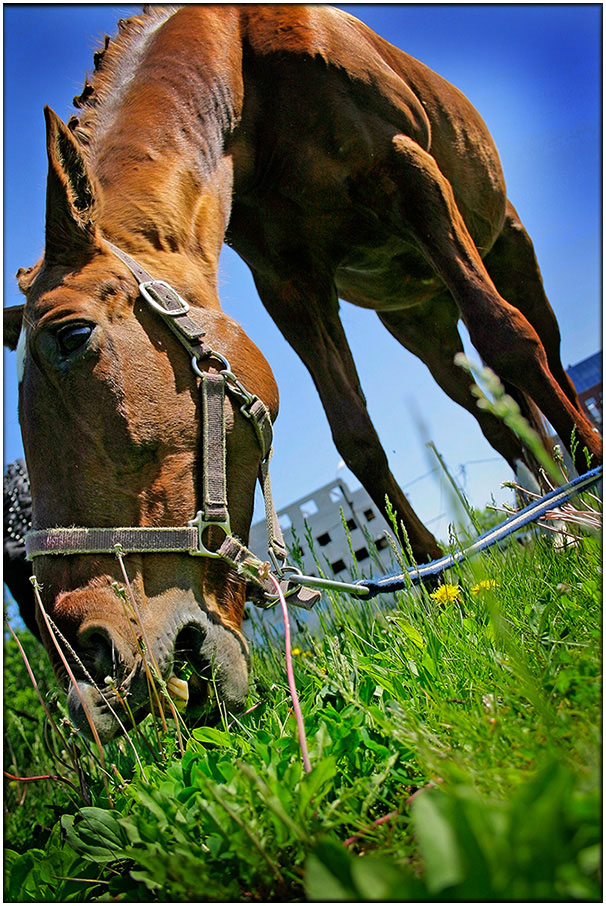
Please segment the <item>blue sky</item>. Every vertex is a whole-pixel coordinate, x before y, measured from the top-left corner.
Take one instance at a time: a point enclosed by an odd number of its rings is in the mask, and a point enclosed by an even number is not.
[[[439,72],[467,95],[486,121],[499,149],[510,197],[534,241],[547,292],[560,322],[564,365],[573,364],[601,347],[601,4],[442,5],[358,4],[344,7],[388,39]],[[46,168],[42,107],[47,102],[64,120],[72,113],[71,98],[80,91],[100,37],[115,30],[117,19],[139,9],[131,5],[15,5],[4,6],[4,277],[5,306],[21,302],[14,278],[17,268],[36,261],[42,251]],[[434,477],[418,479],[431,468],[425,442],[432,439],[475,506],[483,506],[493,493],[499,502],[510,497],[499,485],[510,477],[507,466],[484,440],[472,417],[450,402],[433,383],[426,369],[388,335],[374,314],[343,303],[342,315],[372,416],[395,474],[421,516],[441,538],[447,538],[448,496]],[[343,469],[309,374],[279,334],[258,300],[248,270],[232,251],[225,250],[221,262],[221,294],[225,310],[238,320],[268,358],[282,393],[271,479],[279,508],[341,474],[354,487],[358,483]],[[4,444],[6,462],[22,454],[17,418],[17,397],[14,354],[5,355]]]

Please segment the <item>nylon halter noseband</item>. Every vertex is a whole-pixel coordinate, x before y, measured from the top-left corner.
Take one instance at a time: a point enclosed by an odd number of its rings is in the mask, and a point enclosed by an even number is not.
[[[155,279],[129,255],[105,239],[112,252],[129,268],[137,280],[141,297],[171,330],[189,354],[192,368],[200,383],[203,436],[202,508],[186,526],[176,527],[137,526],[133,527],[62,527],[31,531],[25,537],[26,554],[30,560],[40,556],[115,553],[185,553],[194,556],[222,559],[265,593],[254,597],[254,602],[264,604],[276,601],[275,589],[266,576],[270,565],[262,561],[231,533],[227,497],[226,474],[226,437],[225,392],[239,404],[239,410],[252,426],[261,452],[259,476],[265,503],[269,555],[288,595],[300,606],[312,607],[320,593],[291,584],[284,573],[292,573],[291,580],[296,581],[296,569],[286,565],[287,552],[272,499],[269,475],[269,462],[272,452],[273,430],[269,411],[259,397],[247,391],[234,374],[224,356],[204,343],[205,331],[189,316],[190,306],[168,283]],[[223,542],[214,550],[206,546],[204,535],[212,527],[223,531]],[[218,367],[218,373],[202,370],[200,366],[202,362]]]

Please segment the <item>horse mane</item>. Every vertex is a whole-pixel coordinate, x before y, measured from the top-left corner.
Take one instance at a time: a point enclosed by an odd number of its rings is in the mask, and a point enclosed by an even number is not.
[[[73,98],[73,105],[83,113],[71,116],[67,125],[81,145],[89,146],[97,128],[104,122],[111,119],[111,114],[140,59],[148,40],[158,27],[179,9],[181,5],[160,6],[145,4],[141,14],[117,21],[119,32],[112,38],[108,34],[93,55],[93,74],[87,73],[82,91]]]

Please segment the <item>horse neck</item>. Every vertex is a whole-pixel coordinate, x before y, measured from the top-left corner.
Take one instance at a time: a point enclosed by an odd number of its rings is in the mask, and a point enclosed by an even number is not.
[[[233,180],[231,158],[225,154],[225,143],[238,121],[242,103],[241,68],[238,64],[237,20],[205,7],[180,10],[156,29],[143,58],[135,61],[128,87],[106,88],[104,102],[88,116],[93,125],[87,160],[97,180],[102,198],[100,217],[102,228],[118,243],[149,260],[178,256],[195,281],[204,278],[215,294],[219,254],[230,215]]]
[[[217,280],[219,257],[230,213],[232,186],[231,163],[226,160],[217,165],[205,184],[200,185],[183,159],[176,160],[168,159],[161,165],[142,168],[135,172],[127,166],[117,171],[110,182],[101,183],[100,226],[103,234],[146,266],[155,277],[172,282],[187,299],[203,299],[206,307],[219,308]]]

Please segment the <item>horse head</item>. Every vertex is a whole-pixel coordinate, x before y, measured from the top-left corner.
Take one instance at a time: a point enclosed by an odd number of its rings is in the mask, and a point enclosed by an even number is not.
[[[208,280],[201,277],[197,285],[194,267],[180,254],[157,253],[135,243],[136,260],[189,299],[192,318],[209,347],[221,353],[200,363],[196,373],[177,337],[144,301],[135,274],[104,237],[127,241],[103,218],[103,195],[70,131],[52,112],[47,111],[48,174],[45,254],[35,267],[19,271],[18,280],[26,299],[23,309],[8,316],[8,344],[18,347],[20,420],[32,491],[34,533],[69,527],[150,527],[187,526],[199,509],[203,471],[201,440],[206,425],[198,388],[203,374],[216,374],[227,360],[239,382],[265,403],[273,419],[277,411],[277,389],[267,362],[237,324],[222,313]],[[91,554],[72,549],[67,554],[34,558],[43,611],[36,615],[42,636],[58,677],[66,682],[71,718],[88,733],[87,709],[102,741],[114,736],[127,716],[119,703],[125,699],[136,720],[148,711],[150,669],[167,681],[182,663],[191,666],[190,705],[200,706],[210,682],[227,708],[239,708],[247,696],[247,646],[241,631],[247,581],[222,559],[164,552],[129,553],[121,563],[111,549]],[[226,488],[232,535],[247,541],[261,451],[252,425],[241,413],[239,401],[226,394],[224,405]],[[63,648],[77,685],[68,681],[55,641]]]

